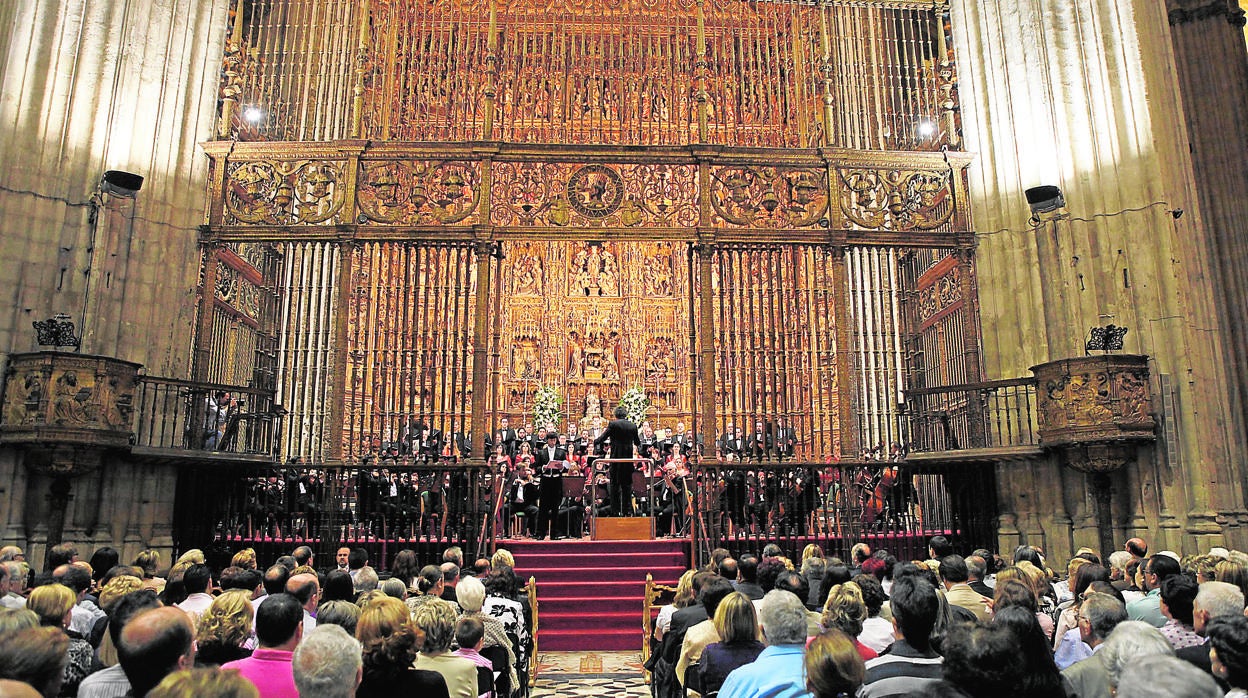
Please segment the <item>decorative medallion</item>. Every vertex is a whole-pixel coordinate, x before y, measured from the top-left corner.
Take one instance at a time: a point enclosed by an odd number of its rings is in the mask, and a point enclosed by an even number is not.
[[[619,208],[623,200],[624,189],[623,180],[617,171],[604,165],[590,164],[576,170],[568,180],[566,190],[568,203],[574,211],[588,218],[599,219],[609,216]]]

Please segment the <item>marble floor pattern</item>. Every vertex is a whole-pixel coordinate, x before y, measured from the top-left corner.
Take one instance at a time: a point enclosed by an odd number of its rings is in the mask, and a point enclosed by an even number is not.
[[[617,696],[623,698],[648,698],[650,694],[649,686],[645,684],[642,676],[640,652],[539,652],[537,657],[538,675],[537,682],[531,693],[532,698],[588,698],[594,696]]]

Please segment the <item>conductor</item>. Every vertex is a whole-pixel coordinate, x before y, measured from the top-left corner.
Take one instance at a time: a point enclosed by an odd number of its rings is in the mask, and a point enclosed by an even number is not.
[[[633,459],[635,446],[641,446],[637,426],[626,418],[628,412],[621,406],[614,410],[615,419],[610,422],[602,434],[595,441],[595,446],[600,446],[609,440],[610,444],[609,459]],[[613,509],[617,516],[632,516],[632,475],[634,467],[632,462],[613,462],[610,469],[610,496]]]

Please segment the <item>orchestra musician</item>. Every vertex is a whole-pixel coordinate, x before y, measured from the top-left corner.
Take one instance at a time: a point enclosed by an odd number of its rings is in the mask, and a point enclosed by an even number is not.
[[[558,446],[558,434],[547,434],[547,445],[536,453],[534,463],[540,475],[539,506],[535,536],[540,539],[546,537],[561,537],[557,520],[558,509],[563,497],[563,486],[562,479],[567,466],[567,451]]]
[[[609,441],[610,445],[609,458],[614,459],[633,459],[635,448],[640,446],[638,427],[631,421],[627,419],[627,411],[622,406],[615,408],[615,418],[594,441],[595,446],[600,447]],[[632,516],[632,474],[634,470],[632,462],[617,462],[610,465],[610,490],[613,508],[617,516]]]
[[[516,468],[516,475],[511,484],[506,507],[509,520],[519,513],[524,515],[523,525],[525,534],[531,536],[535,528],[538,515],[539,487],[538,482],[533,479],[531,470],[526,465],[521,465]],[[517,533],[512,531],[513,537]]]
[[[662,467],[662,477],[654,486],[655,508],[657,512],[656,530],[661,538],[683,531],[686,524],[689,505],[687,482],[689,471],[685,468],[683,459],[673,458],[673,460]],[[675,521],[675,530],[671,527]]]
[[[770,439],[765,430],[762,420],[756,421],[755,430],[748,438],[746,444],[746,451],[751,459],[759,461],[769,457],[772,445]]]
[[[778,460],[792,459],[795,453],[796,439],[796,433],[793,427],[789,423],[788,419],[784,417],[780,417],[774,430],[773,443]]]

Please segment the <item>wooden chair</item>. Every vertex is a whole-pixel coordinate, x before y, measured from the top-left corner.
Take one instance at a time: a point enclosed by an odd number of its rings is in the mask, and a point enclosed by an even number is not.
[[[643,675],[645,683],[649,684],[651,680],[651,673],[643,668],[648,662],[653,650],[652,646],[654,629],[655,614],[658,608],[670,602],[675,597],[676,587],[655,583],[651,574],[647,573],[646,578],[645,591],[643,599],[643,642],[642,653]]]
[[[532,640],[532,646],[529,657],[528,676],[528,689],[532,689],[535,685],[538,673],[539,626],[539,606],[536,579],[531,576],[528,581],[527,588],[527,594],[532,617],[530,632]]]

